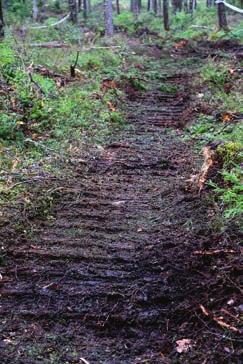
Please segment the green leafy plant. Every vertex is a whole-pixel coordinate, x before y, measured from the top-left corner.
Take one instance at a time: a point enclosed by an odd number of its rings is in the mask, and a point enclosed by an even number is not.
[[[212,61],[210,61],[202,68],[201,73],[202,79],[207,82],[209,82],[218,87],[222,87],[230,78],[230,76],[229,72],[227,68],[224,64],[216,64]]]

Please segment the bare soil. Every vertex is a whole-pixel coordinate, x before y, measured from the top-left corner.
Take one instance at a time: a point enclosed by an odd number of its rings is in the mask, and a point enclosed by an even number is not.
[[[43,220],[34,216],[29,216],[32,232],[31,236],[5,234],[8,244],[6,265],[1,268],[3,279],[1,287],[0,328],[1,364],[56,363],[91,363],[113,364],[160,363],[240,363],[239,318],[239,275],[238,250],[235,237],[229,234],[223,236],[215,230],[215,210],[206,193],[199,194],[188,189],[188,181],[192,175],[198,172],[202,163],[202,157],[196,152],[192,143],[183,141],[181,127],[190,120],[191,73],[177,73],[166,81],[179,86],[184,85],[183,93],[172,94],[160,92],[152,81],[147,91],[127,90],[126,110],[128,126],[110,138],[105,147],[87,154],[85,162],[72,168],[72,177],[63,179],[54,186],[59,195],[49,219]],[[177,340],[190,339],[190,348],[179,354]],[[223,327],[220,322],[226,323],[229,327]],[[206,253],[218,250],[212,254]]]

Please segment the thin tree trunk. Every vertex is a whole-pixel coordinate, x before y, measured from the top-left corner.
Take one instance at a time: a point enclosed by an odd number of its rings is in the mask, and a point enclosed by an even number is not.
[[[160,16],[161,18],[162,14],[162,0],[158,0],[158,16]]]
[[[184,12],[188,13],[189,12],[188,1],[189,0],[184,0],[183,4],[183,8]]]
[[[4,37],[4,22],[3,13],[2,4],[2,0],[0,0],[0,39]]]
[[[173,0],[171,1],[172,5],[172,11],[173,15],[175,15],[177,10],[176,1],[177,0]]]
[[[91,0],[87,0],[87,12],[91,12]]]
[[[182,10],[182,0],[172,0],[173,14],[176,14],[178,10],[180,13]]]
[[[217,6],[218,19],[218,23],[219,29],[229,30],[228,29],[228,25],[226,16],[226,12],[225,5],[223,3],[219,3]]]
[[[139,7],[138,0],[131,0],[130,4],[130,8],[133,13],[134,13],[135,17],[138,17],[139,13]]]
[[[196,6],[195,0],[189,0],[189,11],[192,15],[195,9],[195,4]]]
[[[151,9],[151,0],[148,0],[147,3],[147,11],[149,12]]]
[[[82,0],[78,0],[78,4],[77,5],[79,14],[81,12],[82,4]]]
[[[158,11],[158,4],[157,0],[153,0],[153,6],[154,10],[153,8],[155,14],[157,15]]]
[[[163,0],[163,16],[164,28],[167,32],[168,31],[170,30],[169,23],[169,5],[168,0]]]
[[[112,9],[112,0],[104,0],[104,13],[105,31],[105,35],[108,36],[113,36],[114,32],[113,22]]]
[[[85,20],[87,17],[87,0],[83,0],[83,14]]]
[[[116,9],[118,16],[120,13],[120,4],[119,0],[116,0]]]
[[[76,0],[68,0],[70,13],[70,19],[75,25],[78,21],[77,10],[77,5]]]
[[[38,4],[38,0],[32,0],[32,16],[34,21],[37,21],[38,19],[39,13]]]

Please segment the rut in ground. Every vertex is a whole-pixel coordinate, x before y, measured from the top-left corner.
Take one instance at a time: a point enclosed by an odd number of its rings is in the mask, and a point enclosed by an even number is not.
[[[1,315],[3,325],[1,331],[3,337],[12,337],[15,346],[3,350],[2,363],[49,363],[50,353],[56,358],[52,363],[79,363],[73,352],[92,363],[120,364],[165,362],[163,356],[177,359],[173,339],[179,333],[181,338],[199,322],[193,311],[193,307],[197,310],[201,297],[200,286],[194,283],[201,280],[200,270],[203,264],[192,252],[208,245],[207,210],[199,196],[189,193],[186,188],[187,181],[198,168],[199,161],[188,142],[181,141],[179,127],[189,106],[190,96],[187,85],[183,94],[165,94],[151,84],[151,89],[143,92],[134,91],[127,96],[126,107],[128,127],[117,135],[98,153],[90,156],[83,167],[76,171],[74,178],[68,179],[60,186],[61,196],[52,214],[54,218],[48,221],[33,221],[33,235],[30,241],[19,241],[8,250],[9,261],[4,273],[10,278],[2,290]],[[187,75],[176,75],[167,81],[175,84],[188,83]]]

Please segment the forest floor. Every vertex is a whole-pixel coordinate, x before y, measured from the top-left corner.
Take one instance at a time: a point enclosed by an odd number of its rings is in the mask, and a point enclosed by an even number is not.
[[[236,237],[218,232],[214,226],[217,213],[214,204],[207,191],[200,193],[190,185],[190,178],[199,172],[204,160],[192,141],[185,141],[183,127],[189,123],[197,110],[193,107],[192,98],[196,92],[192,85],[192,78],[199,64],[208,54],[209,48],[205,47],[199,54],[189,50],[164,50],[157,47],[139,47],[135,40],[131,50],[146,53],[151,63],[161,61],[161,73],[167,85],[167,91],[158,86],[157,80],[151,80],[144,90],[137,90],[129,85],[125,86],[126,99],[121,108],[126,116],[126,125],[107,139],[104,147],[96,148],[89,144],[76,151],[76,163],[63,172],[63,178],[46,181],[39,186],[36,182],[36,198],[49,195],[56,196],[48,218],[28,214],[29,234],[18,233],[6,224],[2,236],[8,241],[6,264],[1,267],[2,280],[1,293],[1,364],[18,363],[100,363],[104,364],[167,363],[240,363],[239,298],[239,276],[238,247]],[[190,69],[184,64],[189,57],[191,61]]]

